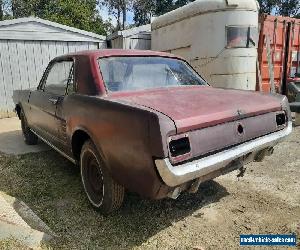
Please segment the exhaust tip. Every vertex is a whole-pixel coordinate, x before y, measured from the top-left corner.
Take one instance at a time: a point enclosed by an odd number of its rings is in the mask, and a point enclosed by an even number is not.
[[[179,196],[180,195],[182,190],[180,189],[182,188],[178,187],[176,188],[167,195],[169,198],[176,200]]]

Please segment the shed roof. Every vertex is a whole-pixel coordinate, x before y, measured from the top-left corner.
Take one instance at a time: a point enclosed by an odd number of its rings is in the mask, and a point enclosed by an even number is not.
[[[75,28],[42,19],[33,17],[28,17],[26,18],[22,18],[14,19],[10,20],[0,21],[0,39],[21,40],[33,40],[68,41],[93,42],[102,42],[106,40],[105,36],[103,36],[90,32],[85,31]]]
[[[133,28],[121,31],[118,31],[113,33],[107,37],[107,40],[111,40],[114,39],[119,36],[126,37],[137,35],[144,35],[151,34],[151,25],[149,24],[145,25],[144,25],[137,27],[133,27]]]
[[[190,3],[180,8],[176,9],[154,19],[152,23],[152,31],[157,29],[177,22],[195,16],[199,15],[213,12],[217,12],[235,9],[245,10],[258,11],[259,5],[257,0],[197,0]]]

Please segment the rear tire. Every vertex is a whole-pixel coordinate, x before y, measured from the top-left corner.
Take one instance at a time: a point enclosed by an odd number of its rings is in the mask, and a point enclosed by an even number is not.
[[[24,138],[24,140],[27,145],[36,145],[38,142],[38,138],[30,129],[28,125],[26,117],[23,110],[21,110],[20,113],[20,117],[22,130]]]
[[[91,140],[87,140],[84,144],[81,151],[80,160],[81,175],[83,186],[89,200],[93,207],[99,211],[104,214],[108,214],[120,208],[122,204],[124,197],[124,187],[115,182],[112,178],[94,144]]]

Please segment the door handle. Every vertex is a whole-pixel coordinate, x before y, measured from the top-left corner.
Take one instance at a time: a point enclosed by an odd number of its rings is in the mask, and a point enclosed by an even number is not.
[[[50,98],[49,101],[51,103],[54,105],[56,105],[58,101],[58,99],[52,98]]]

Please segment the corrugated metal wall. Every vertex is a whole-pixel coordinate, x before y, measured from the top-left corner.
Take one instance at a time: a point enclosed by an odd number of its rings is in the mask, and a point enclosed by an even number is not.
[[[151,50],[151,26],[149,23],[148,25],[144,25],[142,26],[136,27],[126,30],[116,32],[108,36],[107,38],[109,46],[114,49],[130,49],[147,50]]]
[[[126,49],[132,49],[147,50],[151,50],[151,34],[140,34],[142,35],[137,35],[129,37],[124,38],[123,44],[123,48]]]
[[[66,42],[44,41],[29,41],[7,40],[0,40],[0,118],[7,117],[14,115],[13,111],[14,105],[12,98],[13,90],[19,89],[36,88],[42,75],[50,60],[59,55],[82,50],[98,49],[98,43],[88,42]]]
[[[99,47],[99,43],[91,42],[73,42],[39,41],[4,40],[0,40],[0,118],[13,116],[14,114],[13,110],[14,106],[12,99],[13,90],[19,89],[36,88],[43,73],[50,60],[59,55],[82,50],[87,50],[96,49]],[[100,48],[102,47],[100,43]]]
[[[29,17],[30,18],[24,18],[2,21],[0,23],[0,118],[13,116],[14,105],[12,99],[13,91],[19,89],[36,88],[50,60],[57,56],[81,50],[101,49],[107,47],[105,37],[99,35],[45,20],[42,19]]]
[[[139,35],[131,35],[133,36],[124,37],[121,35],[118,36],[110,40],[111,44],[111,48],[116,49],[130,49],[147,50],[151,50],[151,34],[143,34]]]

